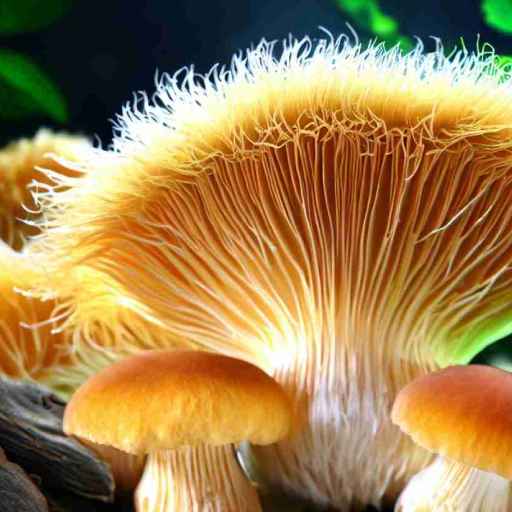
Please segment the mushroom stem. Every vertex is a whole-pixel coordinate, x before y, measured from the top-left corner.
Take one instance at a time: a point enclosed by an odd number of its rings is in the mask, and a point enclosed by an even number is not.
[[[143,475],[135,494],[135,503],[137,512],[179,512],[183,511],[194,512],[261,512],[261,508],[256,490],[243,474],[234,456],[231,445],[216,447],[204,445],[157,452],[149,455]]]
[[[488,472],[439,456],[435,462],[414,476],[402,493],[396,507],[396,512],[428,512],[434,510],[447,510],[455,512],[508,512],[509,508],[510,481],[496,474]]]
[[[409,479],[432,461],[432,455],[416,445],[406,436],[400,434],[390,420],[390,409],[397,392],[409,381],[424,372],[421,368],[388,356],[378,361],[369,354],[361,354],[354,350],[349,354],[336,344],[334,339],[324,343],[323,357],[315,353],[308,357],[309,365],[287,368],[274,376],[295,400],[296,414],[300,427],[292,436],[271,446],[252,446],[253,462],[268,486],[285,489],[291,494],[298,495],[322,505],[334,505],[340,509],[363,509],[369,504],[379,507],[393,503]],[[333,454],[328,464],[324,463],[326,454]],[[310,362],[315,362],[322,371],[318,371]]]

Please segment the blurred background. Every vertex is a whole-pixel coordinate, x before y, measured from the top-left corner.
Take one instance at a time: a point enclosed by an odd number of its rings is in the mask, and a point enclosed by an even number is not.
[[[471,50],[488,42],[495,48],[499,65],[508,65],[512,51],[512,0],[432,0],[428,2],[411,0],[139,0],[0,0],[0,145],[23,136],[32,136],[39,127],[45,126],[95,137],[105,146],[109,144],[112,130],[111,121],[137,90],[153,91],[156,71],[173,73],[181,67],[193,65],[198,73],[207,72],[215,62],[228,63],[233,53],[256,43],[263,37],[270,40],[287,38],[290,33],[298,37],[309,35],[314,38],[324,37],[320,25],[336,35],[349,31],[347,23],[356,31],[362,40],[379,39],[390,45],[400,44],[404,50],[410,49],[418,36],[430,50],[435,45],[431,36],[440,37],[447,51],[463,46]],[[488,348],[477,360],[512,369],[512,359],[503,340]]]

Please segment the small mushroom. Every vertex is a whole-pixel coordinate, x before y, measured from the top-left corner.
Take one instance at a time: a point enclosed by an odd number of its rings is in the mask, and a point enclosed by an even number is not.
[[[444,511],[459,512],[504,512],[509,510],[510,484],[512,477],[512,406],[512,374],[496,368],[474,365],[470,366],[454,366],[419,378],[409,384],[398,394],[392,410],[392,420],[419,445],[439,455],[435,462],[412,478],[400,497],[396,510],[402,512]]]
[[[132,454],[149,454],[144,474],[136,492],[135,503],[138,511],[199,511],[246,512],[262,510],[256,492],[243,474],[234,456],[232,444],[247,440],[256,444],[269,444],[284,438],[289,432],[291,421],[291,408],[289,400],[279,385],[260,369],[244,361],[212,353],[192,351],[151,351],[127,358],[107,368],[89,379],[76,393],[67,406],[64,419],[64,432],[103,445],[108,445]]]

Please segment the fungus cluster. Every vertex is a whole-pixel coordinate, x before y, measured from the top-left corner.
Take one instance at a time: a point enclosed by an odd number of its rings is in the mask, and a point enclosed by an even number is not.
[[[33,296],[58,299],[55,315],[79,354],[95,356],[106,344],[115,354],[185,345],[243,359],[273,375],[291,398],[296,420],[294,435],[268,447],[255,447],[252,454],[271,484],[319,503],[345,510],[394,500],[411,477],[432,462],[432,454],[414,443],[391,422],[391,407],[398,392],[412,380],[445,365],[467,361],[483,347],[512,330],[512,84],[505,69],[496,67],[494,54],[458,52],[446,58],[441,47],[427,54],[420,45],[407,55],[376,45],[364,49],[343,39],[289,41],[279,55],[275,44],[264,42],[233,59],[231,69],[215,68],[207,75],[162,76],[152,101],[146,96],[120,115],[111,149],[89,148],[69,173],[50,174],[56,186],[38,194],[45,232],[26,250],[45,270],[33,285]],[[156,471],[171,460],[167,455],[148,465]],[[472,482],[478,489],[483,477],[477,474]]]
[[[184,338],[194,345],[249,360],[272,374],[292,396],[297,417],[304,418],[304,427],[294,438],[254,452],[271,483],[319,502],[342,508],[370,503],[377,505],[395,496],[407,480],[430,461],[432,456],[402,435],[389,419],[395,393],[415,377],[454,361],[465,361],[484,346],[510,330],[512,318],[512,210],[511,85],[504,72],[493,65],[494,56],[461,54],[444,57],[442,48],[424,55],[421,47],[406,55],[374,45],[364,50],[341,39],[334,41],[292,41],[277,58],[275,45],[264,42],[246,54],[234,57],[231,70],[215,70],[201,81],[192,74],[161,78],[154,101],[145,100],[122,113],[111,151],[92,151],[81,163],[85,173],[78,179],[63,178],[67,191],[39,199],[48,210],[47,255],[54,288],[70,309],[68,324],[81,331],[72,310],[82,307],[68,288],[65,276],[78,268],[91,269],[120,284],[127,299],[144,305],[147,318],[158,319],[159,335],[153,337],[155,348]],[[85,299],[93,309],[96,298],[92,292]]]

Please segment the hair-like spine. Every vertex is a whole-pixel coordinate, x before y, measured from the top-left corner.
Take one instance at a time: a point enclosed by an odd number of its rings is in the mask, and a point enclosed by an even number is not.
[[[32,138],[17,140],[0,149],[0,238],[16,250],[21,250],[29,237],[39,233],[35,221],[39,213],[32,197],[30,189],[32,182],[38,181],[41,186],[45,188],[52,183],[51,173],[71,175],[75,174],[69,163],[80,159],[80,153],[90,145],[85,137],[63,133],[56,133],[46,129],[40,129]],[[68,159],[68,165],[60,165],[56,155]]]
[[[425,54],[421,45],[407,55],[376,44],[365,49],[340,39],[288,41],[278,56],[274,43],[262,42],[249,52],[235,56],[230,69],[215,67],[205,78],[188,71],[160,78],[154,97],[142,95],[119,116],[111,150],[94,149],[79,163],[84,172],[80,178],[61,176],[55,189],[38,197],[46,213],[46,234],[37,248],[46,252],[51,288],[69,309],[65,326],[94,335],[91,325],[122,331],[117,347],[137,350],[137,333],[119,321],[114,327],[100,304],[105,298],[141,314],[147,346],[159,347],[186,342],[251,360],[276,376],[293,397],[304,428],[293,439],[258,452],[272,482],[337,507],[379,502],[396,494],[408,477],[426,464],[431,457],[404,438],[390,422],[389,412],[397,391],[417,375],[450,362],[466,360],[486,344],[512,330],[512,100],[512,82],[487,48],[474,55],[462,51],[445,58],[442,47]],[[77,296],[65,276],[90,271],[113,283],[111,291],[84,287]]]

